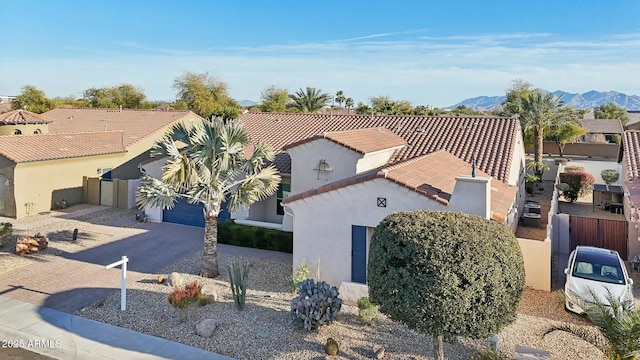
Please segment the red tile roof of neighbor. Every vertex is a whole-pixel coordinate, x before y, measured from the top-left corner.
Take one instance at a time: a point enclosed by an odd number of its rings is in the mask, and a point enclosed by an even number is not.
[[[109,131],[107,132],[89,132],[79,133],[2,136],[0,143],[0,155],[1,155],[16,163],[57,159],[81,157],[85,156],[100,155],[126,152],[123,142],[123,131]]]
[[[446,151],[441,150],[432,153],[397,163],[391,166],[373,170],[314,189],[292,195],[283,200],[285,204],[356,184],[362,183],[377,178],[384,178],[430,198],[447,206],[454,190],[457,176],[466,174],[471,175],[472,166]],[[518,189],[499,181],[492,180],[491,206],[493,219],[502,223],[506,218]],[[477,176],[489,176],[485,172],[477,169]]]
[[[388,129],[383,127],[371,128],[329,132],[306,139],[292,143],[282,148],[284,150],[319,139],[324,138],[334,142],[361,154],[366,154],[386,149],[402,147],[406,145],[406,141],[401,137],[392,132]]]
[[[390,163],[409,159],[443,149],[451,153],[465,162],[470,163],[472,155],[475,154],[477,167],[500,181],[507,181],[518,134],[521,130],[519,121],[514,118],[508,118],[473,116],[440,116],[436,117],[404,116],[337,115],[321,114],[257,113],[246,113],[239,118],[253,141],[263,140],[274,148],[276,155],[275,163],[281,173],[291,173],[290,157],[284,150],[285,146],[323,133],[359,129],[385,127],[405,140],[408,145],[396,153]]]
[[[24,110],[15,110],[3,113],[0,114],[0,125],[19,124],[43,124],[52,122],[53,120],[44,115],[38,114]]]
[[[625,157],[625,163],[621,165],[626,167],[627,179],[621,179],[624,181],[631,181],[640,178],[640,131],[636,130],[626,130],[622,137],[622,146]]]
[[[113,131],[123,131],[123,145],[127,147],[138,141],[159,131],[163,131],[166,126],[184,119],[189,115],[198,116],[189,111],[170,111],[136,110],[100,109],[68,109],[58,108],[43,114],[54,120],[49,126],[49,133],[96,132]]]

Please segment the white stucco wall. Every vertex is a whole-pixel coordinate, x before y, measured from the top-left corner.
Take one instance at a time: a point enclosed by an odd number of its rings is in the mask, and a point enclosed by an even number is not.
[[[450,200],[450,209],[454,211],[460,211],[469,214],[481,216],[487,219],[491,219],[491,177],[473,177],[466,175],[456,176],[456,184]]]
[[[298,264],[304,260],[309,264],[316,264],[319,258],[321,265],[321,279],[335,286],[339,286],[342,281],[351,282],[351,237],[352,225],[376,227],[383,218],[392,212],[416,210],[449,210],[447,207],[424,196],[384,179],[380,178],[299,200],[288,204],[294,215],[293,268],[297,268]],[[387,198],[387,207],[377,207],[377,197]],[[367,256],[369,251],[367,242]]]
[[[291,148],[287,150],[291,159],[291,193],[296,194],[307,190],[314,189],[327,184],[356,175],[356,164],[362,155],[326,139],[317,139]],[[333,170],[332,172],[318,172],[317,168],[320,160],[325,159]]]
[[[164,167],[167,163],[167,158],[159,158],[155,160],[147,162],[141,165],[140,166],[142,174],[145,174],[157,179],[161,179],[163,175],[162,167]]]

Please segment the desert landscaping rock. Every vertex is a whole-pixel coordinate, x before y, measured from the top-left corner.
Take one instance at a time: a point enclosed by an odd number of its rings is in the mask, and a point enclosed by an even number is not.
[[[374,359],[381,360],[385,358],[385,348],[382,346],[378,344],[374,344],[372,348],[374,355]]]
[[[216,302],[218,300],[218,296],[217,292],[213,287],[209,286],[204,286],[201,290],[201,294],[205,297],[206,297],[209,304]]]
[[[211,337],[218,326],[218,324],[215,320],[211,319],[206,319],[201,321],[197,324],[195,328],[196,334],[202,337],[208,338]]]
[[[180,287],[184,286],[185,282],[183,276],[180,274],[176,272],[172,272],[169,276],[167,284],[170,286],[176,287]]]

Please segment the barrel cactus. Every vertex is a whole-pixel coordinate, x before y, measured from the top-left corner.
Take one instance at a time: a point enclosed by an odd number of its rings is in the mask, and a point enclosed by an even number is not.
[[[334,286],[332,286],[323,281],[317,283],[312,279],[307,279],[298,284],[299,295],[291,300],[291,312],[295,321],[308,331],[317,329],[319,326],[331,323],[336,317],[341,309],[342,301],[339,297],[338,289]]]
[[[338,354],[339,350],[339,346],[337,342],[332,338],[328,338],[325,345],[325,352],[327,355],[334,356]]]

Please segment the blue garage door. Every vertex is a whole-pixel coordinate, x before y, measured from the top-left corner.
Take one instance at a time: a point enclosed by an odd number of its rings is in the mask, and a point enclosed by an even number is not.
[[[201,203],[195,204],[190,204],[186,199],[180,198],[172,210],[163,210],[163,221],[167,222],[200,227],[204,227],[205,223],[203,212],[203,206]],[[218,217],[218,221],[229,219],[230,215],[227,209],[227,204],[223,202],[221,211]]]

